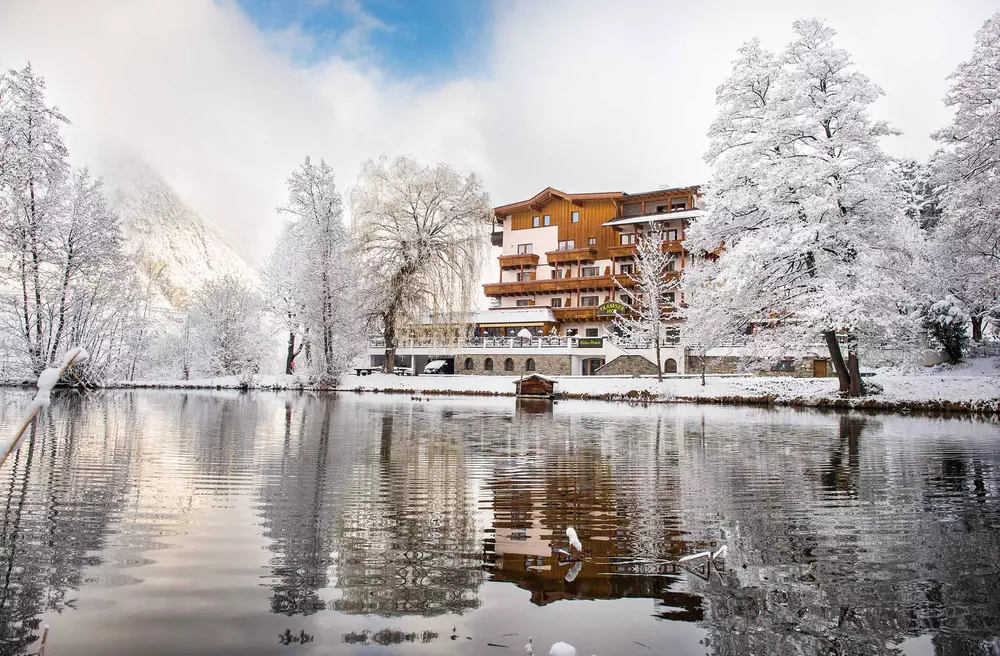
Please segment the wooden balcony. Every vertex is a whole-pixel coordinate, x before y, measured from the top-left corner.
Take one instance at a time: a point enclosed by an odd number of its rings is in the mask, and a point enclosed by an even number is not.
[[[608,254],[611,259],[630,257],[636,257],[636,244],[629,244],[627,245],[616,245],[608,247]],[[670,240],[662,242],[661,246],[662,252],[683,253],[684,249],[680,240]]]
[[[552,264],[574,262],[590,262],[596,260],[597,251],[596,247],[588,246],[587,247],[545,252],[548,264]]]
[[[552,311],[557,321],[561,322],[580,321],[597,321],[597,307],[577,307],[575,308],[553,308]],[[601,319],[609,319],[612,317],[601,317]]]
[[[596,290],[617,289],[615,279],[625,287],[633,287],[636,283],[627,276],[602,276],[552,279],[483,284],[484,294],[488,296],[517,295],[524,295],[542,293],[571,292]]]
[[[501,255],[499,259],[501,269],[505,269],[527,267],[537,267],[539,256],[536,254],[525,254]]]

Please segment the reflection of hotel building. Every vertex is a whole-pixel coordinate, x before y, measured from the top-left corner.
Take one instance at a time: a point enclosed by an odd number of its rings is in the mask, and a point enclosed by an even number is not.
[[[499,259],[499,279],[483,285],[492,307],[473,316],[473,337],[449,349],[402,344],[397,354],[405,365],[415,364],[418,370],[432,357],[454,358],[455,373],[512,375],[528,371],[564,375],[656,373],[655,354],[649,345],[627,344],[613,335],[614,312],[604,304],[625,302],[618,285],[634,286],[629,274],[635,270],[635,241],[657,224],[667,238],[662,247],[677,254],[675,269],[670,275],[678,276],[690,257],[681,246],[689,220],[702,214],[697,187],[685,187],[630,194],[622,192],[568,194],[549,187],[527,200],[495,208],[496,225],[503,228],[493,233],[493,245],[503,248]],[[684,371],[683,351],[667,334],[667,346],[661,349],[662,366],[667,373]],[[373,364],[380,364],[381,346],[372,344]],[[526,330],[532,334],[532,339],[517,339]]]

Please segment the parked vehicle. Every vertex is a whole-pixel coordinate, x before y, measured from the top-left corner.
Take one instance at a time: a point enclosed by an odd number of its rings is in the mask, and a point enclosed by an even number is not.
[[[423,374],[454,374],[454,365],[453,361],[443,360],[433,360],[424,367]]]

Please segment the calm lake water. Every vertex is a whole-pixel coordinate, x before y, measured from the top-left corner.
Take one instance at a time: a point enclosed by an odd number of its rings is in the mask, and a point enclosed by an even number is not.
[[[514,400],[411,399],[402,396],[146,391],[59,395],[33,437],[0,471],[3,517],[0,568],[0,654],[36,653],[43,624],[52,626],[46,656],[224,654],[522,654],[529,635],[541,655],[558,639],[574,644],[582,656],[742,654],[1000,654],[1000,426],[986,421],[683,405],[644,408],[605,403],[516,404]],[[0,391],[0,427],[9,435],[29,395]],[[581,564],[559,562],[567,526],[575,527],[587,552]],[[729,554],[715,566],[677,566],[677,558],[726,545]]]

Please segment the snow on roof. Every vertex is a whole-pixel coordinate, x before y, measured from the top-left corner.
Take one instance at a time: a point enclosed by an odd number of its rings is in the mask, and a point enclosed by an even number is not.
[[[650,214],[639,216],[615,218],[601,225],[606,226],[618,226],[645,223],[649,223],[679,219],[689,219],[699,217],[706,214],[705,210],[696,208],[687,210]]]
[[[550,308],[546,307],[536,307],[532,308],[514,308],[494,309],[476,313],[473,318],[474,323],[481,324],[500,324],[523,325],[531,323],[555,323],[555,318]]]

